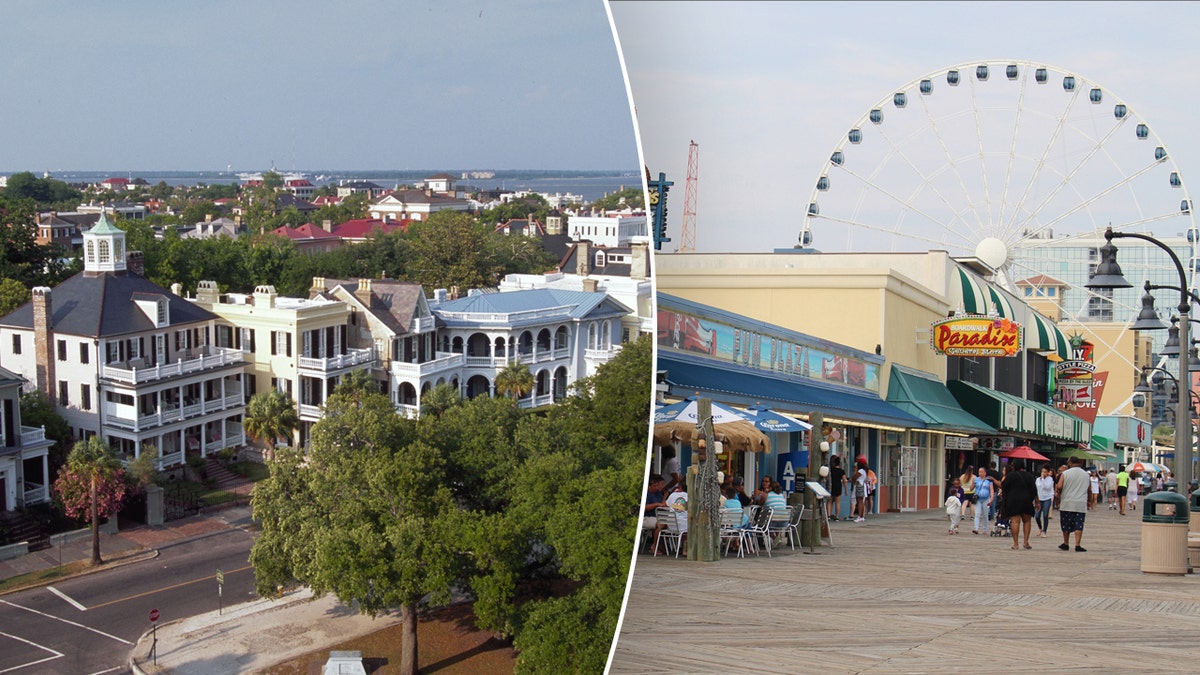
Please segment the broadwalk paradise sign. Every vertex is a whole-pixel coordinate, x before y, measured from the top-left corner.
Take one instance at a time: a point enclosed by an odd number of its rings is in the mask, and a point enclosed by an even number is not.
[[[1012,357],[1019,353],[1022,343],[1022,326],[1012,320],[993,316],[973,315],[961,315],[935,322],[931,325],[930,338],[931,346],[938,354],[952,356],[993,357]]]

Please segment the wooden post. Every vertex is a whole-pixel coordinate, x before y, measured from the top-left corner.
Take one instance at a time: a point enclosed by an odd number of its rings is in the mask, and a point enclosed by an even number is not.
[[[802,523],[801,536],[801,545],[813,549],[821,546],[821,531],[822,523],[819,517],[818,503],[813,492],[806,489],[804,493],[804,504],[806,512],[810,518]],[[819,412],[811,412],[809,418],[812,428],[809,433],[809,461],[806,470],[806,479],[817,480],[815,466],[820,466],[821,456],[820,445],[823,438],[823,414]]]
[[[697,402],[698,425],[693,439],[693,449],[699,452],[701,459],[690,466],[687,473],[688,505],[688,541],[687,554],[688,560],[710,562],[718,560],[720,553],[720,496],[716,479],[716,457],[712,419],[712,399],[700,398]]]

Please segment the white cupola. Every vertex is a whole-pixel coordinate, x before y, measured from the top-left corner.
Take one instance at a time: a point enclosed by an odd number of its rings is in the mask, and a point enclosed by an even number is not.
[[[99,221],[88,231],[82,234],[84,242],[84,271],[97,273],[110,272],[126,272],[125,247],[125,233],[111,224],[102,211]]]

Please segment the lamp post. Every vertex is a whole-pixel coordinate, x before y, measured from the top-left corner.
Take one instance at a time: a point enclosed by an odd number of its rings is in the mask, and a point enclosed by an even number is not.
[[[1190,324],[1189,315],[1191,302],[1185,270],[1179,258],[1169,246],[1150,236],[1131,232],[1115,232],[1110,225],[1104,233],[1106,244],[1100,248],[1101,260],[1094,274],[1085,287],[1091,289],[1131,288],[1133,286],[1125,278],[1116,259],[1117,249],[1111,240],[1118,238],[1131,238],[1146,241],[1164,250],[1175,265],[1180,280],[1179,323],[1179,338],[1180,350],[1178,383],[1187,383],[1190,391],[1189,359],[1185,356],[1186,346],[1190,344]],[[1175,430],[1175,469],[1186,485],[1193,479],[1191,425],[1183,423],[1189,419],[1190,398],[1180,395],[1177,408]],[[1154,329],[1148,325],[1144,329]]]

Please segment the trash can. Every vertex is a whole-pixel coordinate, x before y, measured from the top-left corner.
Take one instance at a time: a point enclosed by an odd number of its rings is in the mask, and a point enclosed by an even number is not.
[[[1190,518],[1189,533],[1200,533],[1200,490],[1191,492],[1190,511]]]
[[[1174,480],[1167,480],[1164,484],[1164,490],[1170,492],[1178,492],[1178,483]]]
[[[1141,571],[1147,573],[1186,575],[1189,570],[1188,528],[1190,516],[1189,502],[1182,494],[1160,491],[1145,495],[1143,506],[1141,549]]]

